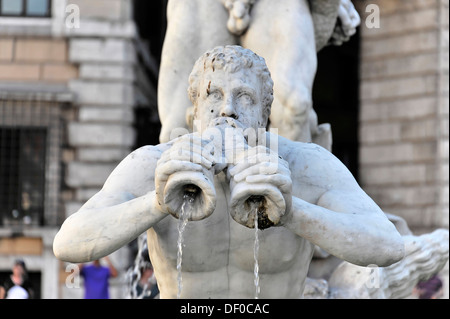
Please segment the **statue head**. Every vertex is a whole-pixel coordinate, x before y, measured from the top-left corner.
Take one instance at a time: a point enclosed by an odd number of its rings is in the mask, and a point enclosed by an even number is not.
[[[209,120],[206,116],[210,118],[219,117],[226,117],[233,118],[246,126],[255,127],[266,127],[273,98],[273,82],[264,59],[253,52],[240,46],[233,45],[217,47],[207,52],[197,60],[190,75],[188,93],[190,99],[194,106],[194,118],[202,121]],[[256,123],[249,122],[249,117],[257,118],[259,113],[260,117]]]

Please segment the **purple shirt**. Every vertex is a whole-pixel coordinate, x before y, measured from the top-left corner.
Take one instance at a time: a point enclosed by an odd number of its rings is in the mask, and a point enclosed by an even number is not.
[[[87,299],[109,299],[109,283],[110,271],[108,267],[90,265],[82,267],[81,274],[84,278],[85,295],[84,298]]]

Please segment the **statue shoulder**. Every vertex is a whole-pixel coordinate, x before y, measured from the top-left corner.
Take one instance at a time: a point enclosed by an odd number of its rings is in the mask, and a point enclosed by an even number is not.
[[[154,160],[155,161],[159,160],[159,159],[164,151],[169,148],[169,143],[163,143],[165,144],[151,145],[146,145],[139,148],[138,148],[129,154],[126,158],[127,159],[131,161],[141,160],[150,161]]]
[[[160,145],[149,145],[141,147],[133,151],[120,162],[109,177],[106,184],[109,185],[111,182],[115,184],[118,180],[122,183],[130,182],[130,184],[139,184],[139,181],[146,181],[153,180],[157,163],[166,147],[164,143]]]
[[[304,175],[312,176],[316,177],[321,176],[339,176],[340,178],[349,177],[350,173],[343,163],[332,153],[320,145],[313,143],[296,142],[288,140],[287,143],[280,144],[280,154],[289,164],[292,174],[300,174],[304,177]]]
[[[282,155],[282,157],[289,161],[290,164],[302,164],[309,163],[312,161],[316,161],[320,162],[324,160],[328,161],[332,160],[335,156],[325,148],[317,144],[313,143],[308,143],[288,140],[284,143],[280,143],[280,154],[285,154],[285,156]]]

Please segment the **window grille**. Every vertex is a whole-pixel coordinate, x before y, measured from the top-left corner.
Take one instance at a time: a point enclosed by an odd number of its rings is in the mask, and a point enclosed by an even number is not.
[[[59,103],[50,101],[42,101],[31,99],[22,100],[6,99],[0,98],[0,225],[22,224],[29,225],[55,224],[58,212],[58,199],[60,175],[61,121]]]

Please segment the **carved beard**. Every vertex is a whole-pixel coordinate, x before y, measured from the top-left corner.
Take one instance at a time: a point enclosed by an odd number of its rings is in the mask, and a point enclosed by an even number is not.
[[[223,127],[238,128],[245,129],[247,128],[244,124],[237,120],[233,118],[229,117],[220,117],[214,119],[209,123],[209,127],[215,127],[219,126]]]

